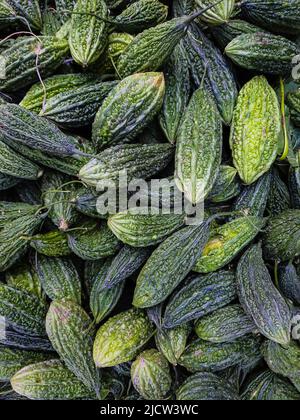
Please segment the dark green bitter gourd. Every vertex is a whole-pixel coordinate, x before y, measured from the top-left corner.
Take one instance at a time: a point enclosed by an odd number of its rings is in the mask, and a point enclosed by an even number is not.
[[[271,187],[268,199],[267,205],[267,209],[272,216],[275,216],[290,208],[291,208],[291,199],[289,191],[287,186],[284,181],[280,178],[279,171],[275,168],[271,171],[272,176]]]
[[[20,20],[24,26],[30,25],[29,27],[36,30],[40,30],[42,27],[42,20],[41,11],[39,3],[39,0],[30,0],[32,1],[24,0],[4,0],[14,11],[16,15]]]
[[[297,305],[300,305],[300,279],[295,266],[291,262],[286,265],[279,266],[279,286],[284,296],[293,302]]]
[[[11,176],[0,172],[0,191],[4,191],[14,187],[19,183],[22,181],[18,178],[15,178]]]
[[[290,168],[289,179],[289,187],[292,205],[292,208],[299,209],[300,209],[300,167],[296,168]]]
[[[44,234],[39,234],[34,236],[30,238],[30,246],[34,249],[40,254],[50,257],[60,257],[69,256],[72,252],[68,245],[68,239],[65,233],[58,230],[54,230]]]
[[[227,165],[221,165],[217,178],[208,196],[208,200],[214,203],[219,203],[223,202],[228,201],[237,196],[238,196],[241,191],[241,187],[237,175],[237,170],[231,166]]]

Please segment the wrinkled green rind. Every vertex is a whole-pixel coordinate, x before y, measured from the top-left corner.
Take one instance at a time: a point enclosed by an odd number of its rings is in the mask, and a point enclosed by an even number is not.
[[[53,231],[43,234],[36,235],[31,238],[30,242],[30,246],[36,250],[40,254],[50,257],[62,257],[70,255],[72,252],[69,247],[67,238],[66,234],[57,230],[58,231]]]
[[[33,269],[30,264],[25,263],[21,263],[16,265],[11,269],[5,273],[5,278],[7,285],[33,294],[42,300],[43,296],[42,288],[40,280]]]
[[[218,25],[222,23],[227,22],[231,17],[234,11],[235,4],[235,0],[224,0],[218,4],[214,7],[206,12],[201,16],[201,20],[208,23],[212,25]],[[215,3],[214,1],[210,0],[195,0],[197,5],[203,8],[211,5]]]
[[[171,329],[166,329],[162,328],[158,329],[155,338],[156,345],[159,350],[166,358],[171,364],[175,366],[178,364],[178,360],[186,348],[188,337],[190,333],[191,329],[189,325],[185,324]]]
[[[238,196],[241,191],[240,183],[237,177],[237,170],[231,166],[227,165],[221,165],[217,178],[208,196],[208,200],[212,201],[214,203],[220,203],[228,201],[237,196]]]
[[[16,15],[21,17],[25,19],[24,21],[20,19],[21,23],[26,26],[27,22],[32,29],[39,30],[42,28],[42,19],[40,7],[39,0],[30,0],[32,1],[24,0],[5,0],[6,3],[15,11]]]
[[[293,302],[297,305],[300,305],[300,279],[295,266],[291,262],[286,265],[283,265],[279,267],[278,275],[279,279],[279,287],[284,296]]]

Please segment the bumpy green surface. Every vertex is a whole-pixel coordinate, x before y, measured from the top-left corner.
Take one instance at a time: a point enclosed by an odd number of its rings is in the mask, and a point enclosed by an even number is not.
[[[291,113],[291,117],[296,124],[299,125],[300,123],[300,89],[298,89],[287,94],[287,104],[289,107]]]
[[[7,190],[16,186],[20,181],[20,179],[16,178],[13,177],[6,174],[0,173],[0,191],[2,191]]]
[[[239,195],[241,191],[240,184],[237,177],[237,170],[231,166],[227,165],[221,165],[217,178],[209,194],[208,199],[214,203],[221,203],[229,200]]]
[[[6,224],[14,221],[20,217],[28,216],[32,216],[39,212],[40,206],[19,202],[14,202],[0,201],[0,229],[4,228]]]
[[[279,277],[278,282],[279,280],[279,287],[280,289],[286,297],[297,305],[300,305],[300,277],[294,264],[293,265],[290,261],[287,265],[283,265],[279,267],[279,271],[278,273]]]
[[[6,0],[6,3],[14,10],[16,15],[25,18],[29,24],[31,28],[37,30],[41,29],[42,25],[42,19],[40,7],[38,0],[30,0],[32,1],[24,0]],[[23,25],[25,24],[25,21],[21,20]]]
[[[272,178],[271,182],[271,186],[268,199],[267,205],[267,209],[272,216],[275,216],[290,208],[291,208],[291,200],[289,191],[288,187],[285,183],[281,178],[278,169],[274,168],[271,173]]]
[[[55,5],[60,19],[64,22],[65,22],[70,19],[70,14],[65,12],[68,11],[72,12],[76,4],[76,0],[55,0]]]
[[[235,5],[235,0],[224,0],[211,9],[204,13],[201,17],[202,20],[212,25],[219,25],[220,23],[227,22],[230,18],[233,13]],[[209,0],[196,0],[196,4],[202,8],[204,8],[213,4],[217,2]]]
[[[185,324],[171,329],[166,329],[162,328],[158,329],[155,338],[156,343],[157,347],[161,353],[165,356],[170,363],[176,366],[180,357],[184,351],[186,347],[189,334],[191,329],[189,325]]]
[[[7,285],[33,294],[42,300],[44,298],[41,283],[39,278],[31,265],[27,263],[20,263],[5,273],[5,278]]]
[[[53,231],[43,234],[39,234],[32,237],[30,241],[30,246],[36,250],[40,254],[50,257],[61,257],[70,255],[71,251],[68,246],[68,242],[67,237],[64,233],[57,230],[58,231]]]

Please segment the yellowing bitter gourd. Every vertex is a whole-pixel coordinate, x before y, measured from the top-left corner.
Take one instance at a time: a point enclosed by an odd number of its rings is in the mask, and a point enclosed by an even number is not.
[[[279,145],[279,138],[281,130],[281,119],[278,100],[275,92],[264,77],[262,76],[254,78],[244,86],[240,92],[234,114],[231,130],[230,142],[234,164],[237,169],[242,180],[247,184],[251,184],[254,182],[270,169],[276,158]]]

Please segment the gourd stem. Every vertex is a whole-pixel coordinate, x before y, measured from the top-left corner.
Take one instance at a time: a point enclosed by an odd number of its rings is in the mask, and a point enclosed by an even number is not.
[[[285,91],[284,82],[282,78],[280,78],[280,83],[281,103],[281,112],[282,124],[284,135],[284,149],[283,154],[280,159],[280,160],[284,160],[287,158],[289,151],[289,142],[287,129],[286,122],[285,103]]]

